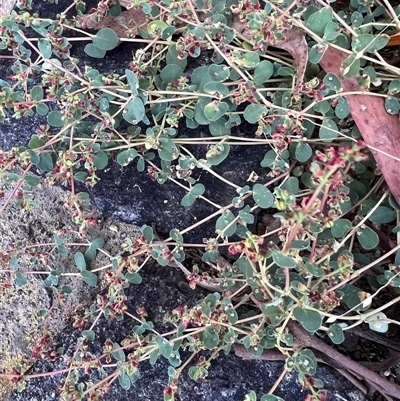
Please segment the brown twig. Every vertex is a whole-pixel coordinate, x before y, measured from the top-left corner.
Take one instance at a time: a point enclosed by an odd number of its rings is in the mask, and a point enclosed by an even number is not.
[[[313,336],[301,327],[298,323],[292,321],[287,324],[292,333],[300,344],[305,347],[313,348],[317,349],[324,354],[337,362],[351,371],[356,372],[364,378],[366,382],[372,384],[372,386],[377,388],[382,393],[400,400],[400,386],[388,380],[358,363],[343,355],[331,347],[321,340],[314,336]]]
[[[261,355],[257,357],[252,355],[251,352],[242,345],[236,343],[234,347],[235,355],[243,359],[254,359],[272,361],[285,361],[287,356],[274,349],[263,350],[265,351]],[[327,362],[320,358],[317,358],[317,362],[326,364],[334,368],[343,376],[352,383],[358,388],[365,394],[368,394],[368,389],[356,376],[349,372],[343,369],[340,369],[331,365]]]

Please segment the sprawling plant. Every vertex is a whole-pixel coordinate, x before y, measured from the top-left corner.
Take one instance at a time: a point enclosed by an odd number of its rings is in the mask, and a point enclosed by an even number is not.
[[[323,382],[313,377],[318,364],[311,348],[323,348],[328,356],[364,374],[374,387],[386,395],[398,396],[399,387],[341,355],[313,335],[320,332],[333,344],[344,342],[344,333],[366,322],[371,330],[383,333],[393,321],[383,313],[400,299],[399,205],[385,185],[377,165],[352,118],[349,95],[367,93],[384,99],[387,114],[399,113],[400,72],[380,55],[399,23],[400,8],[395,9],[387,2],[351,0],[348,11],[336,11],[322,0],[305,8],[295,2],[246,0],[204,0],[100,1],[94,9],[86,10],[84,1],[77,0],[54,20],[29,12],[29,1],[17,2],[27,9],[0,17],[0,58],[12,60],[10,76],[0,78],[0,120],[40,115],[42,122],[26,146],[0,152],[2,213],[14,198],[22,212],[36,206],[30,190],[42,181],[50,185],[62,184],[70,188],[64,201],[79,229],[80,240],[76,242],[76,234],[62,232],[56,234],[52,244],[25,245],[0,253],[9,276],[22,286],[30,272],[19,267],[18,258],[30,251],[38,265],[45,265],[46,284],[59,294],[57,301],[68,296],[70,287],[57,288],[58,278],[65,272],[51,268],[57,252],[64,254],[73,249],[78,276],[94,287],[98,276],[86,267],[103,245],[102,239],[87,239],[86,228],[96,222],[95,213],[81,206],[88,195],[75,190],[77,180],[93,187],[98,181],[97,173],[113,161],[124,167],[131,163],[161,184],[169,179],[187,191],[180,204],[188,208],[200,197],[216,209],[208,219],[216,218],[214,237],[205,239],[202,262],[215,268],[215,275],[204,272],[200,266],[184,266],[186,244],[183,235],[194,227],[179,231],[171,226],[170,237],[162,242],[152,227],[143,226],[141,235],[123,240],[120,253],[111,257],[103,272],[108,288],[84,314],[77,317],[74,326],[84,331],[61,388],[62,400],[100,399],[107,382],[117,379],[126,390],[139,378],[138,364],[148,358],[153,365],[161,355],[170,362],[169,382],[164,391],[165,400],[173,400],[181,370],[197,357],[188,374],[196,380],[206,376],[212,358],[231,350],[248,357],[265,357],[270,349],[278,349],[286,359],[284,371],[298,371],[300,384],[309,391],[307,400],[324,400]],[[192,287],[203,286],[211,292],[194,307],[179,306],[165,317],[176,328],[172,332],[158,333],[143,311],[127,312],[125,287],[141,282],[140,271],[149,259],[182,269]],[[261,164],[269,173],[270,180],[262,183],[254,174],[244,188],[217,174],[212,168],[230,157],[231,146],[250,145],[268,147]],[[113,320],[129,316],[137,321],[133,335],[119,344],[107,341],[100,356],[88,353],[86,345],[95,338],[93,328],[101,315]],[[123,41],[136,44],[131,63],[112,75],[92,68],[73,56],[73,41],[86,41],[86,59],[104,58]],[[196,170],[205,170],[236,189],[237,194],[227,206],[205,196],[205,186],[196,179]],[[340,72],[322,70],[319,65],[330,49],[339,49],[346,54]],[[103,370],[103,365],[116,367],[107,380],[90,385],[80,384],[80,371]],[[34,351],[34,357],[56,357],[47,330]],[[268,210],[265,234],[249,230],[259,210]],[[373,306],[375,298],[388,287],[393,290],[391,300],[378,307]],[[242,137],[233,128],[245,122],[254,125],[254,132]],[[27,376],[18,367],[9,377],[23,388]],[[203,144],[209,145],[202,157],[195,157],[189,149]],[[382,241],[393,245],[383,256],[374,252]],[[208,137],[195,137],[198,126],[208,127]],[[358,285],[361,275],[368,278],[370,293]],[[220,247],[229,247],[230,264],[219,253]],[[193,353],[185,363],[180,360],[180,348]],[[355,89],[349,92],[343,81],[354,77]],[[261,400],[277,400],[274,389]],[[192,130],[190,137],[180,134],[182,127]],[[77,246],[86,246],[86,253],[76,252]],[[246,400],[257,399],[252,391]],[[209,349],[207,356],[197,354]]]

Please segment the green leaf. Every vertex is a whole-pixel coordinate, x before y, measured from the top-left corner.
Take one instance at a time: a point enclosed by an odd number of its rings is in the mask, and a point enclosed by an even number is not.
[[[228,110],[228,104],[225,102],[220,102],[216,100],[207,104],[204,108],[204,114],[206,118],[210,121],[216,121],[224,115],[225,115]]]
[[[30,92],[31,98],[34,101],[41,101],[43,98],[43,88],[40,86],[34,86],[31,90]]]
[[[276,396],[272,394],[265,394],[261,397],[260,401],[286,401],[280,397]]]
[[[179,157],[180,153],[178,148],[173,141],[168,138],[164,137],[160,137],[159,140],[162,146],[158,149],[158,153],[161,159],[165,161],[171,161],[176,159]]]
[[[77,252],[76,254],[75,252],[74,259],[75,263],[78,269],[78,270],[82,272],[82,271],[86,270],[86,262],[84,256],[81,252]]]
[[[186,58],[182,59],[178,58],[178,52],[176,48],[176,44],[174,44],[169,47],[166,57],[166,61],[167,65],[174,64],[179,65],[183,71],[185,69],[187,64],[187,60]]]
[[[383,206],[378,206],[372,214],[370,215],[369,220],[374,223],[382,224],[386,224],[391,222],[396,219],[396,213],[391,208]]]
[[[85,283],[92,287],[95,287],[97,284],[97,279],[98,281],[97,275],[87,270],[83,270],[81,273],[82,278]]]
[[[143,120],[143,119],[145,115],[145,108],[143,102],[139,97],[135,97],[126,104],[123,113],[123,118],[128,122],[135,125]]]
[[[352,42],[352,47],[353,51],[359,53],[379,51],[386,46],[389,40],[389,35],[384,35],[374,36],[370,34],[365,33],[357,36]]]
[[[249,69],[253,69],[259,64],[260,60],[259,54],[257,52],[253,51],[248,51],[250,52],[242,53],[235,53],[234,58],[234,62],[240,67],[248,68]],[[231,78],[233,79],[232,75]]]
[[[52,157],[51,156],[49,153],[41,153],[40,156],[40,161],[38,165],[39,168],[44,171],[48,171],[52,170],[54,166]]]
[[[125,73],[126,77],[131,90],[133,95],[136,96],[138,95],[139,82],[137,77],[131,70],[127,70],[126,68]]]
[[[28,144],[28,145],[31,149],[35,149],[41,147],[45,144],[45,141],[44,141],[37,136],[38,135],[33,135]]]
[[[268,113],[268,109],[263,105],[258,104],[254,103],[252,103],[248,105],[244,111],[244,112],[243,116],[246,121],[252,124],[256,123],[263,116]]]
[[[245,401],[257,401],[257,396],[256,394],[252,389],[249,394],[246,395]]]
[[[137,165],[137,169],[139,172],[143,172],[145,168],[145,161],[143,157],[140,157],[138,160]]]
[[[233,308],[228,308],[224,310],[227,316],[227,319],[230,324],[234,324],[236,323],[238,319],[238,315],[235,309]]]
[[[218,234],[222,232],[224,236],[228,236],[228,237],[232,235],[236,232],[237,227],[237,223],[233,221],[235,221],[235,217],[231,211],[228,210],[223,212],[221,216],[217,219],[215,229]]]
[[[253,198],[257,205],[260,207],[265,209],[273,206],[274,202],[274,197],[270,190],[263,185],[261,184],[255,184],[253,187]]]
[[[36,166],[40,163],[40,157],[34,150],[30,149],[28,149],[28,151],[30,158],[31,162]]]
[[[219,337],[218,333],[215,332],[212,326],[209,326],[205,328],[205,329],[202,336],[204,345],[209,349],[213,349],[214,348],[218,345],[219,341]]]
[[[212,136],[221,136],[230,135],[231,133],[230,127],[227,126],[227,121],[225,117],[221,117],[220,119],[216,121],[210,122],[209,127],[210,132]]]
[[[92,242],[84,254],[87,261],[91,261],[95,259],[97,251],[97,249],[102,248],[104,245],[104,241],[102,238],[98,238],[92,241]]]
[[[49,110],[49,107],[44,103],[38,103],[35,108],[37,113],[42,116],[48,115],[47,114]]]
[[[40,38],[38,41],[38,47],[42,56],[44,59],[48,59],[51,57],[52,53],[51,45],[49,40]]]
[[[173,343],[170,342],[163,337],[161,336],[157,336],[156,338],[156,342],[159,348],[160,353],[167,359],[170,357],[173,350]]]
[[[25,183],[31,186],[37,186],[40,182],[40,178],[36,176],[29,175],[24,177],[24,181],[27,182]]]
[[[250,263],[247,257],[243,256],[241,256],[238,260],[234,262],[233,266],[238,268],[246,278],[247,279],[251,278],[253,276],[254,272]]]
[[[205,191],[205,188],[203,184],[199,183],[197,183],[190,191],[191,194],[197,197],[203,195]]]
[[[312,155],[312,148],[306,143],[302,142],[298,142],[296,147],[295,154],[295,158],[300,162],[306,162]]]
[[[325,274],[324,270],[319,267],[319,266],[306,262],[304,265],[307,271],[311,274],[316,277],[321,277],[325,275]]]
[[[346,58],[342,63],[342,75],[347,78],[353,77],[357,75],[359,73],[360,67],[361,66],[360,59],[354,54],[352,54]]]
[[[325,115],[326,114],[330,111],[332,110],[330,103],[326,100],[321,100],[323,101],[319,101],[314,107],[314,110],[317,111],[317,112]]]
[[[161,38],[164,40],[168,40],[175,34],[176,28],[173,26],[169,25],[162,31]]]
[[[141,284],[142,280],[142,278],[139,273],[135,272],[131,273],[126,273],[125,276],[128,281],[133,284]]]
[[[116,33],[110,28],[104,28],[97,32],[97,34],[92,38],[93,45],[102,50],[108,51],[113,49],[118,45],[119,39]]]
[[[291,249],[298,249],[302,250],[307,249],[310,245],[310,241],[308,240],[294,240],[291,245]]]
[[[115,350],[111,352],[112,356],[118,361],[124,362],[126,361],[126,357],[124,352],[121,348],[120,350],[121,346],[117,343],[114,343],[113,346],[113,350]]]
[[[379,237],[375,232],[375,231],[370,228],[366,226],[362,226],[362,229],[361,227],[357,229],[357,237],[362,248],[367,250],[374,249],[379,243]]]
[[[290,194],[297,195],[300,189],[299,186],[299,181],[297,177],[290,177],[281,185],[281,189],[284,190],[288,191]]]
[[[229,66],[212,64],[209,68],[209,74],[213,82],[222,82],[229,78],[230,72],[230,68],[228,67]]]
[[[19,268],[18,260],[16,256],[11,256],[10,265],[13,270],[18,270]]]
[[[20,272],[16,272],[14,277],[15,281],[15,282],[18,286],[22,286],[26,284],[27,284],[27,278]]]
[[[335,115],[340,119],[344,119],[348,116],[350,112],[348,103],[346,98],[341,98],[338,98],[338,102],[335,108]]]
[[[92,330],[85,330],[81,332],[82,336],[82,337],[89,341],[93,341],[95,338],[95,332]]]
[[[173,240],[179,243],[182,243],[183,241],[183,237],[177,229],[172,229],[171,231],[170,229],[169,235],[172,239]]]
[[[118,17],[121,13],[121,5],[118,3],[115,4],[110,8],[109,13],[110,16],[114,17]]]
[[[158,358],[159,354],[159,350],[157,349],[153,351],[150,354],[149,362],[151,366],[154,366]]]
[[[396,115],[399,113],[400,107],[400,103],[397,99],[392,97],[389,97],[385,99],[385,109],[387,112],[388,113],[392,115]]]
[[[126,166],[131,163],[130,162],[134,160],[134,159],[137,155],[137,153],[136,149],[131,148],[121,151],[117,156],[117,162],[122,166]]]
[[[293,311],[294,318],[300,322],[304,329],[312,333],[316,332],[321,326],[322,322],[322,317],[318,311],[304,308],[296,307]]]
[[[272,76],[274,72],[274,68],[273,64],[269,61],[268,60],[264,60],[259,63],[254,70],[254,82],[256,86],[259,86],[268,81]]]
[[[69,286],[62,286],[61,288],[61,292],[65,294],[71,294],[72,292],[72,288]]]
[[[367,323],[368,323],[370,329],[377,332],[382,333],[384,333],[388,331],[388,324],[387,317],[384,313],[380,312],[379,312],[362,319]]]
[[[192,206],[196,199],[196,197],[190,193],[188,193],[183,197],[181,201],[181,205],[187,207]]]
[[[325,7],[310,15],[306,22],[306,27],[311,30],[319,36],[323,36],[325,31],[326,26],[333,21],[333,12],[331,7]]]
[[[336,74],[332,73],[327,73],[323,79],[323,83],[329,88],[337,93],[341,91],[342,91],[342,85],[340,80]]]
[[[99,48],[94,45],[95,44],[90,43],[85,46],[84,51],[88,56],[95,58],[104,58],[106,54],[106,51]]]
[[[104,151],[100,150],[93,156],[93,163],[95,167],[99,170],[103,170],[108,164],[109,159],[108,158],[107,154]]]
[[[161,20],[152,20],[147,26],[147,31],[151,37],[153,37],[157,36],[162,33],[163,30],[169,26],[163,21]]]
[[[219,95],[226,96],[230,93],[228,87],[218,82],[210,82],[206,84],[205,84],[203,88],[204,92],[207,93],[214,95]]]
[[[227,144],[218,144],[216,145],[212,145],[206,155],[207,161],[210,165],[217,165],[221,163],[228,155],[230,150],[230,146]]]
[[[388,94],[390,95],[394,95],[400,92],[400,80],[398,79],[394,79],[389,83],[388,90]]]
[[[328,44],[326,43],[316,43],[316,44],[312,46],[309,52],[309,62],[313,64],[318,64],[321,60],[325,53],[328,48]]]
[[[330,21],[325,27],[323,38],[324,39],[328,41],[333,41],[340,33],[340,28],[338,24],[336,22]]]
[[[332,236],[335,238],[343,238],[352,228],[352,222],[346,219],[339,219],[334,221],[333,225],[330,230],[331,230]]]
[[[311,350],[307,349],[303,349],[300,353],[300,355],[296,358],[298,363],[297,362],[296,370],[300,371],[299,372],[299,373],[303,373],[311,375],[315,375],[317,368],[317,363],[316,358],[314,354]]]
[[[60,111],[56,110],[52,111],[47,115],[47,121],[50,126],[55,127],[63,127],[64,125],[64,116]]]
[[[126,391],[130,389],[131,385],[131,381],[129,375],[125,372],[127,371],[120,371],[120,373],[118,376],[118,381],[122,389],[126,390]]]
[[[276,265],[283,268],[296,268],[297,266],[295,260],[291,257],[278,250],[274,250],[272,253],[272,258]]]
[[[160,76],[163,82],[166,83],[172,83],[182,76],[183,75],[183,71],[181,67],[179,65],[175,64],[167,64],[161,71]]]
[[[294,72],[292,68],[288,67],[280,67],[277,72],[278,75],[281,76],[293,76],[294,74]]]
[[[173,351],[168,359],[168,362],[174,367],[180,366],[181,362],[180,356],[178,351]]]
[[[279,325],[285,318],[285,315],[279,307],[271,302],[267,303],[269,304],[263,304],[261,309],[262,309],[263,314],[270,320],[270,324],[275,327]],[[281,299],[280,302],[278,303],[281,303]],[[277,301],[272,301],[275,302]]]
[[[319,137],[326,142],[328,142],[338,137],[338,128],[336,124],[333,120],[328,119],[324,119],[324,120],[320,129],[319,133]]]
[[[334,344],[341,344],[344,340],[345,339],[342,327],[340,324],[335,324],[337,323],[330,325],[328,332],[327,331],[328,336]]]

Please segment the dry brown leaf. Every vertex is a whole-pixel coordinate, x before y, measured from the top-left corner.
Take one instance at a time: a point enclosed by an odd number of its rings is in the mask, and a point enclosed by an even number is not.
[[[347,95],[350,112],[361,133],[363,138],[367,145],[378,150],[371,149],[375,159],[382,172],[388,186],[397,202],[400,203],[400,162],[392,157],[400,158],[400,122],[398,116],[388,114],[384,108],[384,98],[368,95],[367,91],[364,95]],[[320,63],[323,69],[328,73],[333,73],[337,75],[341,81],[344,92],[357,91],[364,91],[357,82],[357,78],[346,78],[341,75],[341,66],[344,59],[349,55],[343,51],[330,47],[326,51]]]
[[[136,36],[139,28],[145,30],[147,22],[146,16],[141,9],[141,7],[135,7],[121,13],[118,17],[108,16],[97,22],[95,14],[88,14],[78,18],[79,21],[84,29],[88,28],[98,30],[106,28],[111,28],[121,38],[132,38]]]
[[[301,84],[302,84],[308,60],[308,46],[304,34],[300,28],[292,27],[293,28],[283,31],[285,41],[271,45],[274,47],[285,50],[291,54],[295,61],[297,66],[297,70],[296,93],[298,93]],[[246,27],[246,23],[239,20],[237,16],[235,16],[233,22],[232,28],[238,32],[244,37],[249,40],[253,37]]]
[[[297,70],[296,93],[299,93],[300,86],[303,82],[304,75],[306,70],[308,59],[308,46],[303,32],[300,28],[292,27],[291,29],[284,32],[285,41],[273,45],[277,48],[285,50],[291,54],[295,61],[297,66]]]

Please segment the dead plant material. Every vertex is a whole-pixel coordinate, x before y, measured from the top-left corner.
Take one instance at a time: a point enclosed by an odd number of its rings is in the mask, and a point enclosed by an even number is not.
[[[364,91],[357,82],[357,77],[346,78],[341,75],[342,62],[349,54],[335,48],[329,47],[326,51],[320,63],[323,69],[328,73],[333,73],[337,75],[341,81],[344,92],[363,92],[362,94],[346,95],[348,101],[351,114],[360,131],[365,142],[371,150],[391,192],[399,204],[400,202],[400,163],[398,159],[400,154],[400,122],[398,116],[388,114],[385,109],[383,98],[369,95],[368,92]]]
[[[147,20],[146,16],[141,9],[141,7],[135,7],[121,13],[119,16],[115,17],[111,16],[106,16],[105,18],[98,20],[96,14],[88,14],[78,18],[78,20],[82,26],[83,29],[93,29],[98,30],[106,28],[111,28],[121,38],[134,38],[140,29],[146,30]]]
[[[292,55],[296,63],[296,74],[297,78],[295,92],[298,93],[303,80],[308,60],[308,46],[303,31],[299,28],[293,27],[283,32],[285,40],[281,42],[272,45],[274,48],[283,49]],[[252,38],[252,34],[248,29],[245,22],[240,21],[236,15],[233,20],[233,29],[240,33],[245,38],[249,40]]]
[[[400,386],[388,380],[387,379],[345,356],[328,345],[323,341],[304,330],[298,323],[292,321],[287,324],[290,330],[300,345],[304,347],[317,349],[321,353],[334,360],[349,371],[354,372],[363,377],[365,381],[382,394],[399,399],[400,393]]]

